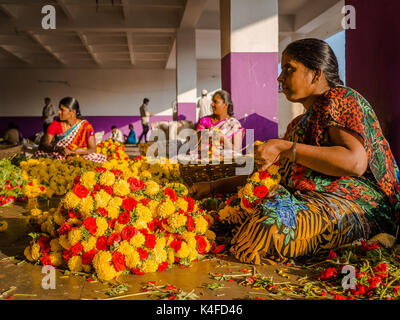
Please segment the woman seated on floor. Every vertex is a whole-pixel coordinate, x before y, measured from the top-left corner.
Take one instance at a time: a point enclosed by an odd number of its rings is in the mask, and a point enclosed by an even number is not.
[[[223,155],[224,148],[234,150],[234,139],[238,138],[240,142],[240,148],[243,139],[245,130],[237,119],[233,117],[233,105],[229,93],[223,90],[221,90],[214,93],[211,104],[213,112],[212,115],[201,118],[198,123],[196,128],[199,138],[200,151],[205,150],[207,154],[211,145],[211,152],[213,156],[218,155]],[[208,131],[209,136],[214,138],[206,139],[201,139],[201,132]]]
[[[126,138],[125,144],[137,144],[137,139],[136,134],[134,130],[134,128],[132,124],[129,124],[129,134]]]
[[[104,155],[96,153],[96,143],[93,128],[89,122],[81,118],[81,115],[78,101],[75,98],[67,97],[60,101],[58,114],[59,116],[59,121],[56,120],[52,122],[43,136],[39,146],[39,150],[35,153],[35,157],[47,157],[55,159],[64,159],[69,156],[81,155],[85,159],[92,161],[101,163],[107,160]]]
[[[250,214],[243,213],[233,237],[231,251],[237,259],[243,262],[258,264],[271,264],[302,256],[314,255],[322,251],[333,249],[360,239],[366,239],[383,231],[394,235],[397,229],[400,205],[399,171],[389,145],[383,134],[375,113],[365,98],[353,89],[345,87],[339,77],[337,60],[332,50],[326,42],[316,39],[304,39],[289,44],[282,56],[282,72],[278,79],[286,96],[289,101],[302,103],[307,112],[291,121],[283,139],[272,139],[256,147],[255,156],[260,165],[260,170],[264,170],[279,160],[282,181],[263,203],[263,210]],[[191,189],[192,196],[201,198],[211,193],[235,193],[238,186],[245,184],[247,176],[238,176],[210,182],[196,183]],[[266,220],[272,212],[277,217],[271,225],[271,219]]]

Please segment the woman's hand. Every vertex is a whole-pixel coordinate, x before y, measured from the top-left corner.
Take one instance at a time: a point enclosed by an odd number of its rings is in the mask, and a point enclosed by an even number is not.
[[[210,195],[211,191],[211,183],[209,182],[199,182],[199,183],[192,184],[194,185],[189,189],[189,195],[195,199],[198,200]]]
[[[255,154],[255,160],[260,166],[259,170],[266,170],[273,164],[279,160],[283,154],[283,153],[287,154],[290,150],[293,144],[293,143],[285,140],[279,139],[271,139],[264,143],[255,146],[254,156]]]

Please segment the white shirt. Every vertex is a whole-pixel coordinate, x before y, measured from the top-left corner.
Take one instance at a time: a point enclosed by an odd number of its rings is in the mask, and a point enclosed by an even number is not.
[[[118,129],[116,129],[116,131],[111,133],[111,139],[115,141],[121,142],[122,143],[124,142],[124,138],[122,132]]]
[[[200,108],[199,118],[203,118],[203,117],[211,115],[213,113],[210,100],[206,97],[208,96],[204,96],[200,98],[197,104],[197,108]]]

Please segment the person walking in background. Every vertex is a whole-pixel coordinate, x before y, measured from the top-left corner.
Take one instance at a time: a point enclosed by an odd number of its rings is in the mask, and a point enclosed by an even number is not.
[[[51,105],[51,100],[48,96],[44,99],[45,103],[45,107],[44,105],[42,112],[43,126],[43,132],[46,133],[47,129],[53,121],[56,114],[52,104]]]
[[[115,125],[113,126],[112,127],[112,132],[110,138],[115,141],[118,142],[122,143],[124,142],[124,138],[122,133]]]
[[[148,98],[144,98],[143,103],[140,108],[140,114],[142,123],[143,131],[139,138],[138,142],[139,144],[143,137],[144,137],[145,142],[147,143],[147,134],[149,130],[149,122],[151,114],[148,110],[148,105],[150,100]]]
[[[133,128],[134,128],[132,124],[130,124],[129,127],[130,131],[125,142],[127,144],[137,144],[137,139],[136,134]]]
[[[211,103],[207,96],[208,93],[207,90],[203,89],[201,98],[198,100],[197,107],[198,108],[200,109],[199,115],[199,119],[203,118],[204,117],[212,115],[213,113],[211,106]]]

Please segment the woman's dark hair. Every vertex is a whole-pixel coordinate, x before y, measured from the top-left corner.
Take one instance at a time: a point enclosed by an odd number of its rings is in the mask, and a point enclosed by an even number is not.
[[[116,129],[117,128],[114,124],[111,128],[112,129]]]
[[[338,86],[343,85],[343,82],[340,78],[337,58],[331,47],[323,40],[313,38],[303,39],[290,43],[283,52],[293,59],[305,65],[308,69],[316,71],[321,70],[324,74],[327,80],[328,84],[331,88]]]
[[[68,108],[71,111],[75,110],[76,112],[76,117],[79,119],[81,119],[81,114],[79,105],[78,101],[74,98],[70,97],[65,97],[59,102],[59,106],[63,105],[64,106]]]
[[[213,95],[213,99],[215,96],[215,95],[219,95],[222,99],[225,102],[223,103],[228,103],[228,108],[227,112],[229,116],[233,116],[234,114],[233,109],[233,105],[230,94],[227,91],[223,90],[218,90],[220,91],[216,91]]]

